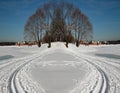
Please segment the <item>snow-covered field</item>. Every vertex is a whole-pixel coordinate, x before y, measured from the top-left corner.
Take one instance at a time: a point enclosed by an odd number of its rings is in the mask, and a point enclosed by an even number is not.
[[[120,45],[110,45],[90,46],[86,46],[82,45],[78,48],[73,45],[74,44],[69,44],[69,48],[66,48],[64,44],[59,42],[55,42],[57,43],[52,43],[52,47],[48,49],[46,44],[44,44],[40,49],[36,46],[29,47],[27,46],[22,47],[14,46],[4,46],[0,47],[0,93],[120,93]]]

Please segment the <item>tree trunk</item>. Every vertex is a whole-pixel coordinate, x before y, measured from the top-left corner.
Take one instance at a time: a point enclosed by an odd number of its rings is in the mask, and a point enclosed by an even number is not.
[[[66,47],[68,48],[68,40],[66,43]]]
[[[41,47],[41,41],[38,41],[38,47]]]
[[[49,49],[51,46],[51,42],[49,40],[48,47]]]
[[[51,38],[52,37],[48,36],[48,48],[52,47],[51,46]]]
[[[66,44],[65,44],[68,49],[68,42],[69,44],[68,39],[68,35],[66,35]]]
[[[76,40],[76,46],[79,47],[79,40]]]
[[[79,47],[80,41],[79,43],[80,35],[80,31],[78,31],[78,39],[76,41],[76,46]]]

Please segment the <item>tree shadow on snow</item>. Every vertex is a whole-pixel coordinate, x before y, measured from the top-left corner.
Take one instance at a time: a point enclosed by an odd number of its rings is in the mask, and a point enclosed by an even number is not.
[[[108,54],[96,54],[96,56],[105,57],[115,59],[120,59],[120,55]]]
[[[11,55],[3,55],[5,56],[0,56],[0,61],[3,60],[9,59],[15,57]]]

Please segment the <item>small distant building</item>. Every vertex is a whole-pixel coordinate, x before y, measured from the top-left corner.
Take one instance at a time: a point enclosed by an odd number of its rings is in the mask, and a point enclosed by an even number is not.
[[[90,41],[89,44],[92,45],[100,45],[102,43],[99,41]]]

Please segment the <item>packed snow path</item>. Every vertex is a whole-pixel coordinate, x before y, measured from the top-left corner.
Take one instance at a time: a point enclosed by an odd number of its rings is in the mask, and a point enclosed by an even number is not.
[[[69,48],[66,48],[63,43],[53,43],[51,48],[49,50],[46,46],[46,45],[42,46],[39,50],[36,46],[31,48],[27,47],[22,49],[22,50],[27,51],[27,48],[29,48],[30,49],[28,54],[26,53],[22,56],[17,56],[14,58],[9,59],[5,60],[0,60],[0,93],[120,93],[120,45],[116,46],[81,46],[78,48],[71,44],[70,43]],[[106,57],[105,58],[105,53],[109,53],[114,56],[114,53],[118,55],[117,57],[110,56]],[[5,49],[5,50],[9,48],[12,49],[11,47],[0,47],[1,52]],[[110,53],[111,49],[117,49],[117,51],[111,52]],[[104,49],[109,49],[105,51]],[[13,47],[14,49],[17,47]],[[19,55],[20,53],[16,54]],[[19,49],[21,48],[16,48]]]

